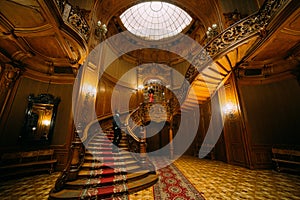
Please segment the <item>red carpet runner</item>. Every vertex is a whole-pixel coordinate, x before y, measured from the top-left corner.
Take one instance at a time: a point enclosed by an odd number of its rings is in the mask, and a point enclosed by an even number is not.
[[[163,168],[157,170],[157,171],[159,175],[159,180],[153,187],[154,195],[154,199],[157,200],[204,200],[204,198],[187,179],[179,170],[175,165],[171,164],[170,165]]]

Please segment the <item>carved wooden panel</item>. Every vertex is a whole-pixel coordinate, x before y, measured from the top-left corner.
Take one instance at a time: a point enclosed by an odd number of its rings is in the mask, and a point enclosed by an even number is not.
[[[224,117],[224,138],[226,145],[227,161],[230,163],[239,165],[244,166],[249,166],[247,155],[247,145],[246,134],[247,134],[243,128],[242,118],[239,110],[239,102],[233,76],[231,76],[228,80],[225,85],[225,91],[220,91],[220,104],[222,108]],[[224,109],[228,103],[236,106],[232,109],[236,109],[231,112],[227,113],[225,109]]]
[[[33,52],[34,52],[37,54],[39,54],[44,57],[53,58],[62,58],[66,57],[66,51],[65,53],[61,45],[57,36],[58,35],[50,35],[48,36],[32,37],[28,37],[24,38]],[[45,46],[50,47],[52,48],[45,48]]]
[[[60,147],[55,147],[55,152],[54,156],[57,160],[57,162],[55,166],[55,170],[62,171],[65,167],[67,163],[68,159],[68,152],[69,154],[68,150],[59,148]]]
[[[251,156],[253,167],[253,168],[257,169],[268,168],[272,167],[272,162],[271,157],[272,159],[271,145],[267,144],[263,145],[252,145],[252,151]]]
[[[231,144],[231,154],[232,158],[230,162],[230,163],[239,165],[243,166],[246,166],[246,161],[244,147],[242,143],[238,143],[238,144],[231,143],[230,146]]]
[[[1,13],[1,15],[6,17],[10,24],[15,28],[31,28],[40,27],[46,24],[47,23],[42,10],[37,0],[19,1],[14,0],[12,1],[6,1],[2,0],[4,1],[0,1]]]
[[[0,48],[6,52],[6,57],[12,58],[15,61],[27,68],[26,72],[37,77],[37,72],[47,74],[54,74],[58,71],[53,70],[56,67],[67,67],[77,69],[87,54],[87,45],[85,40],[85,36],[69,27],[73,25],[68,22],[63,21],[58,7],[54,1],[48,1],[30,0],[26,1],[12,0],[4,0],[0,2],[0,31]],[[66,76],[73,76],[72,70],[64,73],[64,70],[58,70],[59,74],[63,74]],[[44,79],[40,73],[39,79]]]

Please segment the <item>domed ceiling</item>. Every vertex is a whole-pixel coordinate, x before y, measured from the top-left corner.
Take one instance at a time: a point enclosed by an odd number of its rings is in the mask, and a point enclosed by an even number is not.
[[[187,3],[177,2],[151,1],[147,1],[136,4],[131,4],[129,0],[126,6],[120,5],[120,9],[112,14],[112,18],[108,19],[108,27],[109,31],[107,35],[108,38],[119,33],[129,32],[131,34],[126,34],[127,40],[133,45],[138,45],[142,46],[139,50],[133,51],[123,56],[125,60],[136,64],[141,63],[157,62],[171,65],[184,61],[181,57],[171,52],[161,51],[159,47],[163,45],[174,46],[174,48],[182,48],[183,46],[177,46],[180,42],[180,38],[184,35],[192,38],[199,42],[205,38],[206,34],[204,23],[212,23],[217,21],[221,23],[220,19],[217,14],[219,11],[215,6],[215,2],[206,2],[197,10],[191,9]],[[114,45],[112,41],[112,47],[115,47],[118,55],[121,52],[127,52],[127,45],[120,46],[118,41]],[[207,17],[201,18],[205,9],[210,11],[212,13],[210,18]],[[151,48],[142,48],[145,45]],[[196,3],[193,1],[189,3]]]
[[[176,35],[188,26],[192,21],[191,16],[183,10],[177,6],[173,5],[169,3],[158,1],[152,1],[140,3],[129,8],[121,14],[120,18],[126,29],[132,33],[147,40],[159,40],[164,38],[168,38]]]

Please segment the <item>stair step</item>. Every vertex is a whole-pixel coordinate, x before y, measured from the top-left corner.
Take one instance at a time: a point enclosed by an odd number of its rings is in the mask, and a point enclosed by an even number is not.
[[[126,151],[122,151],[122,150],[118,152],[114,152],[110,151],[111,152],[106,151],[102,151],[97,149],[88,149],[88,151],[86,153],[87,156],[101,156],[110,155],[111,157],[112,153],[114,155],[118,155],[118,157],[123,156],[131,156],[130,152]]]
[[[132,166],[116,167],[112,168],[98,169],[93,169],[89,170],[83,169],[79,171],[78,176],[88,177],[92,177],[107,176],[115,174],[121,174],[132,173],[137,172],[141,170],[141,167],[137,165],[130,165]]]
[[[133,156],[131,152],[129,152],[126,136],[123,131],[123,137],[121,141],[117,152],[113,152],[113,146],[112,142],[113,138],[113,132],[111,129],[95,135],[86,147],[84,162],[81,166],[77,176],[76,180],[70,180],[65,183],[62,190],[55,192],[54,190],[50,192],[49,199],[53,200],[56,199],[90,199],[113,200],[129,200],[128,193],[135,192],[151,186],[158,180],[158,176],[151,171],[144,168]]]
[[[95,150],[100,150],[104,152],[108,151],[112,152],[112,147],[103,147],[91,146],[86,147],[90,150],[97,149]]]
[[[80,190],[72,189],[64,189],[56,193],[51,193],[50,195],[50,199],[96,199],[97,196],[102,198],[100,199],[102,199],[106,197],[108,198],[112,195],[117,194],[126,194],[128,190],[128,188],[126,184],[119,184],[121,185],[107,186],[96,188],[89,188]]]
[[[87,155],[85,158],[85,160],[91,161],[95,161],[102,162],[110,160],[125,160],[132,159],[132,156],[130,155],[114,153],[108,154],[98,153],[100,154]]]
[[[129,193],[133,193],[147,188],[155,184],[158,180],[158,175],[156,174],[151,174],[146,177],[135,181],[130,182],[127,184],[128,190]]]
[[[81,166],[84,168],[90,168],[97,169],[106,167],[117,166],[122,166],[126,165],[126,166],[137,163],[137,161],[133,160],[129,160],[131,161],[122,161],[108,162],[94,163],[96,162],[92,163],[92,162],[85,163]]]
[[[143,178],[147,176],[149,172],[149,170],[141,170],[141,171],[124,175],[125,174],[121,174],[107,177],[101,178],[90,178],[78,179],[74,181],[71,181],[66,184],[66,187],[70,188],[82,187],[80,188],[95,187],[103,186],[109,184],[113,184],[127,181],[136,180],[140,178]]]
[[[102,146],[100,147],[104,146],[102,147],[106,146],[104,147],[110,147],[114,144],[110,143],[100,143],[96,141],[93,140],[93,141],[88,144],[88,146]]]
[[[100,197],[101,199],[106,200],[105,198],[109,198],[112,195],[120,195],[129,193],[133,193],[140,190],[144,189],[156,183],[159,177],[155,174],[150,174],[148,176],[138,180],[132,181],[126,184],[125,183],[112,186],[106,186],[93,188],[79,189],[78,190],[74,189],[64,189],[56,193],[51,193],[50,195],[50,199],[96,199],[96,197]]]
[[[97,148],[87,148],[86,154],[89,154],[87,155],[92,154],[100,154],[102,152],[101,149]],[[118,153],[123,155],[126,154],[130,154],[130,152],[129,151],[119,151]],[[108,152],[106,151],[102,151],[106,153]],[[122,148],[118,148],[121,149],[122,150]],[[111,152],[112,154],[112,149]]]
[[[79,171],[78,176],[79,177],[97,177],[110,176],[116,174],[125,174],[127,172],[126,168],[123,168],[118,167],[114,168],[101,169],[87,170],[83,170]]]
[[[99,187],[104,186],[109,184],[113,185],[113,184],[125,182],[127,180],[127,176],[122,174],[118,174],[120,175],[109,176],[109,177],[90,178],[78,179],[74,181],[71,181],[66,184],[66,187],[71,189],[72,188],[80,187],[82,188],[95,187]]]

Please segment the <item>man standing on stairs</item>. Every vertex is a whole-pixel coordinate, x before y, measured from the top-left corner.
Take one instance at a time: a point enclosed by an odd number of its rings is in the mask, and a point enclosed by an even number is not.
[[[122,138],[121,126],[125,126],[121,123],[120,117],[120,115],[117,109],[115,112],[115,114],[113,118],[113,129],[114,133],[113,144],[117,147],[112,147],[114,148],[118,147],[119,143]]]

